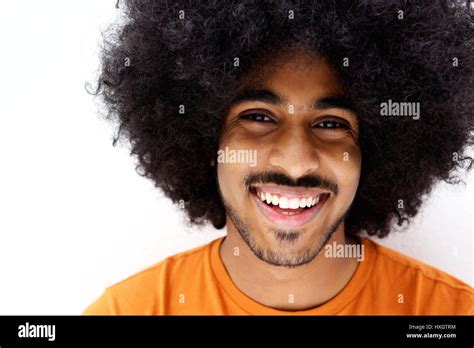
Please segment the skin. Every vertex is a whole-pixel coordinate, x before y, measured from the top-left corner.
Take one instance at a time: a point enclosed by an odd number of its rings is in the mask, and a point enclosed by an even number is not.
[[[283,56],[266,65],[253,69],[242,82],[239,92],[264,89],[280,97],[280,102],[259,97],[240,100],[230,106],[219,141],[220,148],[257,150],[257,165],[253,167],[246,163],[217,163],[217,171],[220,194],[227,210],[227,235],[221,246],[220,254],[224,264],[235,285],[248,296],[263,305],[282,310],[301,310],[314,307],[328,301],[344,288],[356,270],[358,263],[355,258],[327,258],[324,254],[324,243],[357,243],[353,239],[345,235],[343,219],[353,200],[358,187],[361,165],[361,156],[357,140],[359,132],[357,118],[354,112],[344,106],[323,105],[312,107],[315,101],[334,96],[343,96],[343,89],[335,73],[322,57],[303,51],[297,51],[288,56]],[[306,176],[317,176],[337,185],[338,193],[332,192],[317,215],[304,225],[296,227],[282,227],[266,218],[257,207],[253,193],[244,183],[245,176],[265,172],[279,173],[293,180]],[[291,241],[280,237],[291,232],[295,237]],[[273,182],[274,187],[289,188]],[[262,115],[249,118],[249,113]]]

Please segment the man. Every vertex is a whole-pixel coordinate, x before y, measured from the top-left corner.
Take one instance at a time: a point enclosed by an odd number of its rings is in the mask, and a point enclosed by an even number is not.
[[[395,228],[416,215],[425,195],[438,180],[456,181],[456,170],[468,167],[464,151],[471,142],[473,99],[472,27],[467,9],[457,2],[376,2],[367,5],[354,2],[264,2],[242,1],[230,4],[209,2],[205,4],[129,1],[124,5],[128,20],[109,41],[104,52],[100,91],[113,119],[120,125],[119,134],[130,139],[133,154],[139,158],[141,173],[155,182],[174,202],[182,205],[193,223],[211,222],[217,229],[227,226],[227,237],[169,258],[113,286],[85,310],[85,314],[204,315],[281,314],[327,315],[384,314],[404,315],[425,314],[474,314],[472,288],[443,272],[370,241],[361,235],[385,236]]]

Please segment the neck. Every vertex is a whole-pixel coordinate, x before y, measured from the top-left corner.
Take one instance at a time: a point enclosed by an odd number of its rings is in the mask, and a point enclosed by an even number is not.
[[[273,308],[283,310],[302,310],[312,308],[325,303],[339,293],[347,284],[356,270],[358,263],[356,257],[334,258],[325,257],[323,247],[317,257],[307,264],[293,268],[274,266],[259,259],[252,251],[237,231],[234,225],[230,222],[227,235],[221,246],[220,252],[221,258],[227,270],[235,285],[245,294],[260,304]],[[355,240],[345,235],[343,222],[341,224],[326,245],[336,242],[338,244],[356,244]]]

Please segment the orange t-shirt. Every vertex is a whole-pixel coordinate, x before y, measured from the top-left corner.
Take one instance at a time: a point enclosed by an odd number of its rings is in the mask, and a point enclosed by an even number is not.
[[[241,292],[233,282],[226,270],[219,253],[222,237],[208,244],[168,258],[106,289],[102,296],[93,303],[84,311],[84,315],[474,315],[473,291],[470,286],[443,272],[397,252],[377,244],[368,239],[361,239],[365,249],[365,259],[361,263],[345,288],[329,301],[317,307],[305,310],[295,311],[279,310],[262,305]]]

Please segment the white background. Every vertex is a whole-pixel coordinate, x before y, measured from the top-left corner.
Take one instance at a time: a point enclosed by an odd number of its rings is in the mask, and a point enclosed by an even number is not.
[[[113,128],[97,115],[97,106],[84,87],[86,81],[93,81],[98,66],[97,49],[103,29],[116,18],[115,0],[59,1],[9,1],[3,3],[0,12],[0,43],[1,94],[0,113],[0,314],[79,314],[108,286],[151,265],[167,256],[207,242],[226,233],[208,228],[201,230],[186,226],[183,216],[146,180],[134,172],[134,163],[125,147],[112,148]],[[473,285],[472,216],[473,178],[471,173],[466,186],[453,188],[442,185],[435,191],[418,218],[407,232],[394,235],[383,243],[446,271]]]

